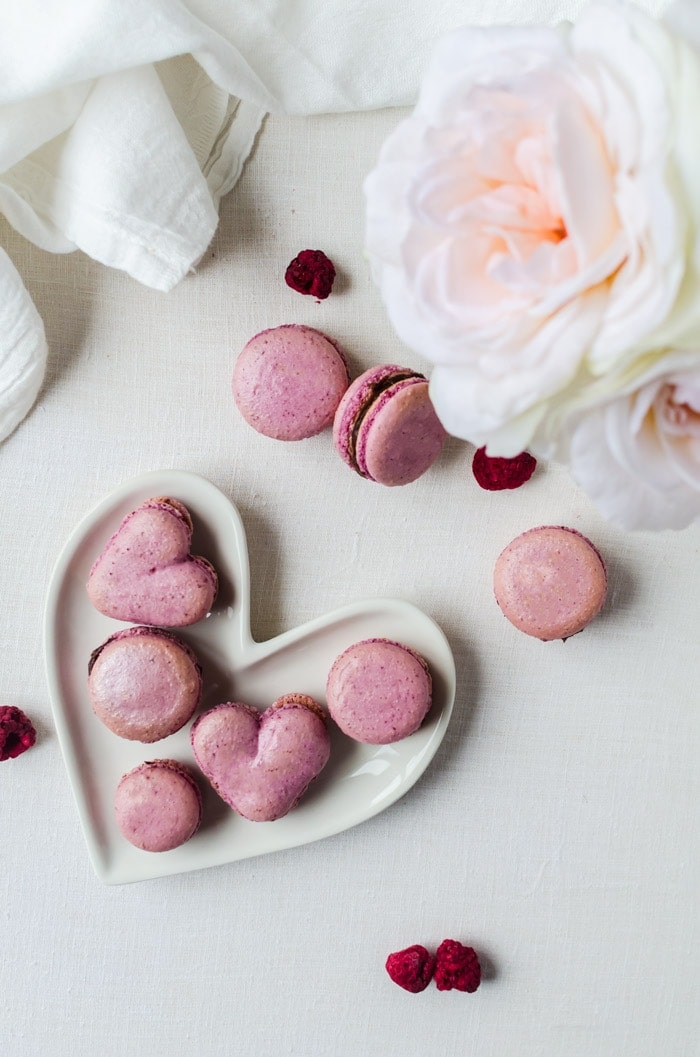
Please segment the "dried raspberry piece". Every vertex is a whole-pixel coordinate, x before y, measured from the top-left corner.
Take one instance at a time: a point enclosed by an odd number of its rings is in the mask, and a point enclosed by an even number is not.
[[[493,457],[486,455],[486,447],[481,447],[474,454],[472,465],[472,471],[477,482],[483,489],[490,490],[514,489],[521,486],[532,476],[537,464],[536,459],[526,451],[512,458]]]
[[[433,976],[435,968],[435,959],[422,945],[413,945],[403,950],[389,954],[386,963],[386,969],[392,981],[411,993],[418,993],[423,991],[428,985]]]
[[[21,710],[13,706],[0,706],[0,761],[17,757],[35,744],[36,738],[36,732],[30,720]]]
[[[463,945],[458,940],[446,939],[439,946],[436,953],[435,984],[440,991],[455,989],[465,992],[473,992],[478,988],[481,978],[481,969],[478,957],[474,949]]]
[[[320,300],[327,298],[331,292],[336,273],[333,263],[321,250],[302,250],[289,264],[285,273],[285,281],[290,288],[303,294],[313,296]]]

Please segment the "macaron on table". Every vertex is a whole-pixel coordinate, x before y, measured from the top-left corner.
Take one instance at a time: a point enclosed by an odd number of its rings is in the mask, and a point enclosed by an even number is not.
[[[349,383],[348,367],[341,350],[333,340],[314,328],[293,324],[288,324],[275,328],[269,328],[251,338],[236,359],[233,376],[233,393],[237,404],[247,422],[260,433],[281,440],[301,440],[318,434],[332,423],[336,408]]]
[[[697,761],[700,603],[697,531],[624,533],[605,522],[560,465],[540,460],[529,481],[515,490],[485,491],[472,478],[473,447],[447,436],[425,471],[407,484],[385,485],[350,468],[334,444],[333,420],[313,436],[286,442],[261,433],[246,421],[231,392],[235,362],[252,337],[287,324],[319,331],[343,349],[350,383],[383,365],[428,376],[430,368],[396,340],[363,257],[362,183],[397,115],[385,112],[308,119],[269,117],[236,190],[223,199],[219,232],[194,273],[166,295],[77,254],[46,254],[0,221],[0,239],[42,311],[51,353],[41,402],[0,448],[2,700],[30,717],[37,737],[29,751],[0,763],[2,1057],[157,1057],[294,1054],[304,1057],[542,1057],[694,1057],[697,950]],[[274,821],[250,821],[223,800],[196,762],[190,734],[196,719],[229,702],[263,712],[295,693],[315,700],[327,715],[330,755],[293,808]],[[85,591],[92,566],[124,519],[150,498],[180,500],[193,520],[188,553],[213,565],[219,588],[195,623],[149,624],[150,614],[106,615]],[[201,701],[180,728],[153,743],[116,735],[93,711],[88,684],[89,656],[113,636],[134,627],[158,627],[189,647],[202,669]],[[495,599],[494,572],[499,557],[523,532],[561,525],[590,540],[606,566],[603,607],[579,633],[543,641],[513,625]],[[416,731],[397,741],[364,743],[345,734],[329,713],[328,674],[344,651],[371,638],[400,643],[422,655],[431,670],[433,703]],[[123,778],[147,764],[170,760],[187,769],[202,797],[201,822],[190,838],[167,850],[142,850],[120,831],[114,801]],[[388,955],[419,944],[433,953],[448,936],[478,951],[483,976],[475,993],[397,988],[384,969]],[[325,250],[337,271],[331,294],[320,302],[287,286],[284,269],[306,247]],[[198,821],[197,795],[180,770],[146,770],[180,806],[180,829],[150,831],[149,847],[180,840]],[[144,822],[141,791],[121,792],[122,824],[133,836]],[[169,526],[187,537],[186,523],[166,511]]]
[[[365,478],[389,486],[405,485],[413,482],[431,466],[440,453],[446,434],[431,405],[427,378],[418,372],[392,364],[370,368],[352,383],[340,400],[333,422],[333,439],[338,452],[349,467]]]

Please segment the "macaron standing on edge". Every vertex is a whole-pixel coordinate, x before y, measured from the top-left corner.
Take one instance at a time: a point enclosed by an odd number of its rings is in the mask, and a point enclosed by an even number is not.
[[[333,437],[336,449],[346,464],[362,477],[390,487],[411,483],[427,471],[439,455],[447,435],[434,410],[429,394],[429,382],[420,372],[390,364],[370,368],[358,377],[350,386],[340,402],[334,418]]]
[[[564,526],[541,526],[519,534],[498,556],[494,569],[494,591],[497,602],[506,618],[520,631],[544,641],[568,638],[583,630],[603,608],[607,592],[607,574],[604,561],[594,544],[577,530]]]
[[[232,386],[235,403],[248,424],[258,432],[273,439],[291,441],[309,438],[321,432],[332,424],[337,406],[350,381],[347,363],[341,348],[334,340],[315,328],[297,324],[287,324],[264,330],[250,339],[239,354],[233,372]]]

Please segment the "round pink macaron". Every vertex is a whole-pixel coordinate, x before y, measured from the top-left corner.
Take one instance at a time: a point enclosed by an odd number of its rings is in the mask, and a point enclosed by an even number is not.
[[[423,474],[438,457],[447,435],[436,414],[430,399],[428,380],[418,372],[395,365],[382,365],[368,370],[353,382],[342,399],[335,414],[333,434],[335,447],[348,466],[367,479],[389,486],[396,486],[411,483]]]
[[[174,760],[163,759],[143,763],[122,777],[116,791],[114,805],[116,823],[124,838],[141,850],[152,852],[164,852],[182,845],[194,835],[200,826],[202,815],[202,797],[199,787],[187,768]]]
[[[350,381],[345,356],[335,341],[316,329],[304,325],[288,324],[262,331],[249,341],[238,356],[233,373],[233,393],[236,404],[246,421],[258,432],[274,439],[289,441],[301,440],[317,434],[332,424],[337,406]]]
[[[494,571],[494,589],[497,602],[507,619],[522,632],[545,641],[567,638],[583,630],[601,610],[606,599],[607,579],[605,565],[600,554],[591,541],[576,530],[563,526],[541,526],[524,532],[513,540],[498,557]]]
[[[338,656],[331,667],[327,680],[327,704],[330,715],[342,731],[355,740],[370,744],[388,744],[407,737],[419,728],[430,708],[432,699],[432,680],[427,663],[417,652],[405,645],[391,640],[376,638],[355,643]]]
[[[175,733],[191,718],[200,701],[202,692],[202,673],[198,660],[189,646],[169,632],[148,627],[134,627],[115,633],[92,653],[88,667],[88,691],[95,715],[114,733],[124,739],[151,743]]]

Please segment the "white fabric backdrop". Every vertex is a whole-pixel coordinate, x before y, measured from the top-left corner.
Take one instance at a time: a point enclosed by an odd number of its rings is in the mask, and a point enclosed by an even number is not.
[[[398,114],[269,119],[239,185],[223,202],[221,228],[197,272],[165,295],[77,254],[55,257],[27,244],[2,222],[0,233],[45,321],[50,351],[46,381],[35,409],[0,449],[1,701],[23,707],[36,720],[40,741],[30,753],[0,765],[0,902],[2,918],[0,1053],[13,1057],[174,1057],[257,1057],[274,1053],[316,1057],[463,1057],[698,1057],[697,811],[699,532],[626,535],[606,525],[558,467],[541,467],[525,489],[488,495],[470,480],[470,448],[453,441],[430,474],[406,489],[385,490],[353,475],[332,451],[329,434],[289,447],[253,434],[237,415],[228,386],[235,356],[249,336],[266,326],[295,321],[320,326],[345,345],[354,373],[381,360],[419,365],[393,338],[363,258],[361,181]],[[378,818],[321,843],[220,868],[118,888],[103,888],[91,871],[53,727],[42,668],[41,607],[52,564],[74,523],[117,484],[145,470],[170,467],[201,472],[227,493],[241,509],[251,549],[253,634],[261,640],[349,601],[379,594],[408,598],[442,623],[456,656],[459,686],[453,721],[431,768],[407,796]],[[609,561],[611,591],[605,613],[581,635],[565,643],[540,644],[516,633],[499,613],[490,591],[493,559],[515,533],[542,522],[568,523],[591,536]],[[416,941],[435,946],[445,936],[471,943],[481,952],[487,977],[477,994],[403,993],[383,973],[386,954]],[[335,292],[322,305],[288,290],[281,279],[289,258],[306,246],[325,249],[340,270]]]

